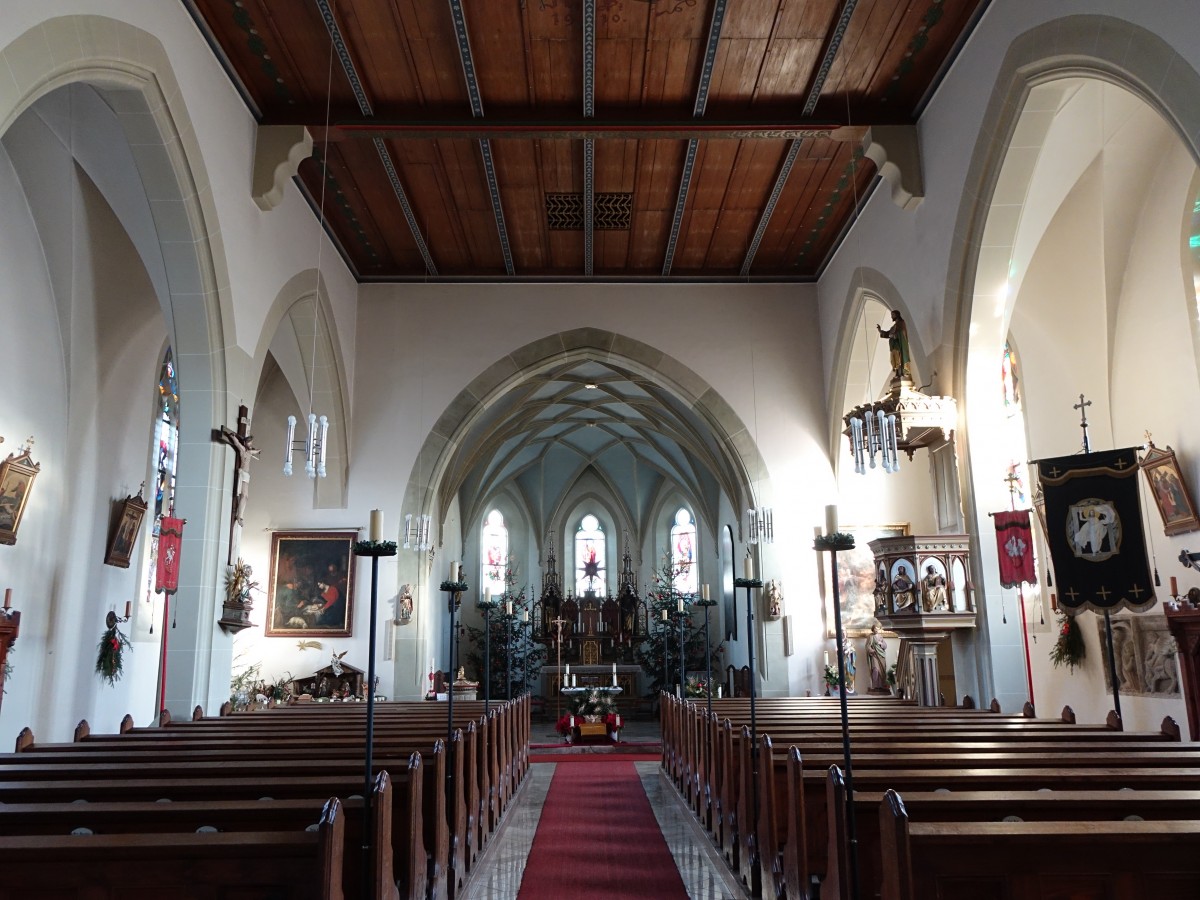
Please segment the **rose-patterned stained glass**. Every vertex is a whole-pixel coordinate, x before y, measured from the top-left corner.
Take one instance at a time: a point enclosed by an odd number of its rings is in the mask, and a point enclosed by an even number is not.
[[[671,539],[671,556],[674,587],[676,591],[693,594],[698,592],[698,570],[696,564],[696,527],[691,514],[686,508],[680,508],[676,513],[670,535]]]
[[[582,517],[575,536],[575,596],[582,596],[590,590],[601,596],[607,594],[605,558],[605,536],[596,515],[588,514]]]
[[[153,495],[153,517],[150,524],[150,549],[145,580],[147,598],[152,597],[157,566],[157,551],[162,517],[170,512],[174,499],[178,458],[180,401],[178,382],[171,349],[167,348],[156,390],[156,414],[152,436],[155,465]]]
[[[481,595],[483,588],[490,588],[493,595],[497,597],[505,591],[505,571],[509,554],[509,534],[501,511],[493,509],[487,516],[481,530]]]

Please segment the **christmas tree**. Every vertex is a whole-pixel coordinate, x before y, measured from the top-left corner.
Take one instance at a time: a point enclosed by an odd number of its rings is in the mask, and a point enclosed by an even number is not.
[[[490,612],[486,614],[490,629],[490,644],[488,651],[490,666],[490,696],[492,700],[503,700],[521,695],[538,681],[547,653],[545,646],[531,639],[530,624],[526,615],[528,604],[525,587],[516,591],[516,572],[511,563],[504,570],[505,591],[497,597],[492,595]],[[479,674],[481,683],[485,677],[485,629],[467,625],[465,631],[471,647],[466,654],[466,664]],[[483,613],[484,600],[476,604]]]
[[[648,609],[648,633],[644,642],[634,649],[634,658],[646,675],[654,694],[663,689],[673,690],[672,685],[680,684],[680,619],[683,619],[684,671],[696,674],[703,680],[707,674],[703,608],[696,605],[697,595],[680,591],[675,587],[683,566],[674,566],[668,552],[655,574],[652,587],[645,599]],[[712,670],[717,681],[721,679],[719,656],[722,647],[718,644],[712,648]],[[683,612],[678,611],[683,601]]]

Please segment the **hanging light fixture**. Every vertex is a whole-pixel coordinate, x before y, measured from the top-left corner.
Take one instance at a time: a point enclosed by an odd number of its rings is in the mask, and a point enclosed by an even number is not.
[[[430,543],[429,538],[431,527],[431,514],[410,514],[405,515],[405,525],[403,543],[403,549],[411,549],[418,552],[423,552],[429,549]]]
[[[773,508],[769,507],[748,508],[746,512],[747,520],[747,542],[752,545],[757,544],[772,544],[774,539]]]
[[[333,43],[331,39],[327,84],[327,97],[323,148],[321,160],[321,190],[319,195],[316,263],[317,281],[313,297],[313,331],[310,375],[309,380],[309,410],[307,416],[307,434],[303,442],[296,442],[295,435],[297,420],[294,415],[288,415],[283,474],[288,477],[293,474],[292,458],[294,451],[302,449],[305,457],[305,472],[309,478],[326,477],[326,456],[329,422],[327,416],[314,414],[312,410],[315,387],[317,336],[319,325],[319,299],[321,262],[324,239],[324,208],[327,179],[329,135],[333,65]]]

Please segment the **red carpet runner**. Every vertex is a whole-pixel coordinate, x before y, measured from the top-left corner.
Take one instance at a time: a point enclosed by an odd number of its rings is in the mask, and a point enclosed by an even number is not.
[[[586,765],[565,765],[555,769],[523,876],[517,900],[576,900],[633,898],[663,900],[685,900],[688,896],[674,861],[663,838],[632,761],[604,761]]]

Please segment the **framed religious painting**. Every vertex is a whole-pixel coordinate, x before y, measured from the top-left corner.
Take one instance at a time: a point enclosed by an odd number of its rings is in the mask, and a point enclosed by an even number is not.
[[[909,523],[892,523],[894,524],[842,526],[840,530],[852,534],[855,539],[855,549],[838,553],[838,586],[844,633],[850,637],[864,637],[870,634],[875,617],[875,586],[876,582],[875,559],[868,543],[879,538],[905,536],[910,533]],[[832,603],[832,591],[826,590],[826,619],[827,637],[834,637],[836,628]]]
[[[352,549],[360,534],[356,531],[275,532],[272,537],[271,559],[268,589],[266,636],[286,637],[309,636],[350,637],[352,632],[353,566]]]
[[[140,495],[136,496],[131,495],[118,503],[116,513],[110,532],[104,560],[104,564],[128,569],[130,563],[130,558],[139,533],[147,508],[147,503]]]
[[[40,464],[34,463],[31,457],[29,446],[32,442],[32,437],[26,445],[7,457],[0,465],[0,544],[11,545],[16,544],[17,534],[32,486],[40,470]]]
[[[1165,450],[1156,447],[1151,440],[1145,454],[1140,460],[1140,465],[1147,478],[1152,496],[1162,518],[1166,536],[1200,530],[1200,523],[1193,500],[1187,488],[1174,451],[1168,445]]]

